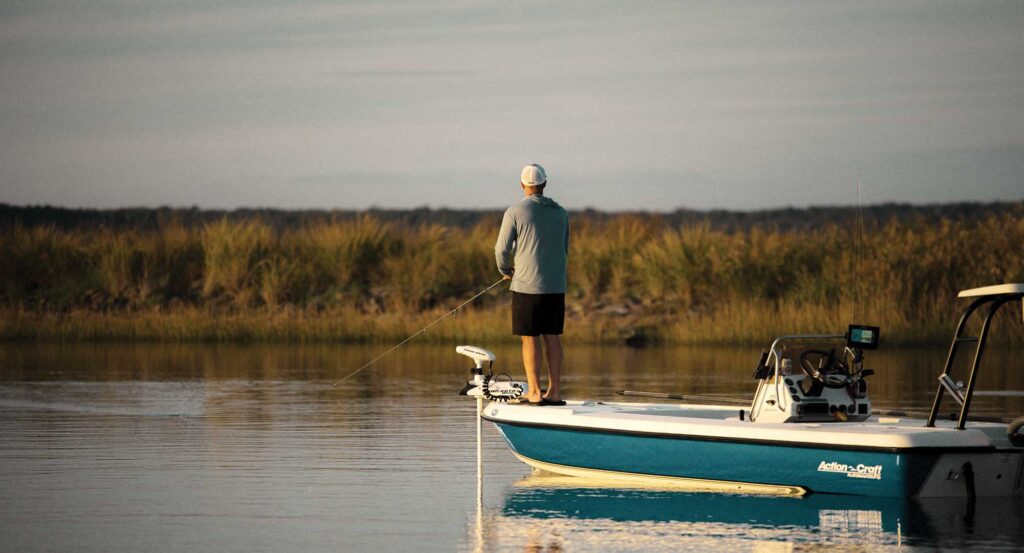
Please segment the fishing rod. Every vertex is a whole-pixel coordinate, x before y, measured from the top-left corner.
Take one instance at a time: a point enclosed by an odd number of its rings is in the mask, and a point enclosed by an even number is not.
[[[333,383],[332,386],[336,387],[341,383],[399,348],[441,321],[454,314],[463,307],[471,303],[507,279],[503,277],[495,282],[466,301],[421,329],[398,344],[347,375],[341,379]]]
[[[710,401],[740,405],[746,405],[750,403],[750,400],[722,396],[704,395],[680,394],[653,392],[625,390],[615,392],[619,395],[625,396],[644,397],[685,401]]]

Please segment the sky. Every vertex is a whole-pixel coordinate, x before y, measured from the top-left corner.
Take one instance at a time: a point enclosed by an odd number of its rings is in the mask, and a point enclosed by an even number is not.
[[[0,4],[0,203],[106,208],[160,206],[307,208],[499,208],[517,201],[519,173],[524,164],[541,163],[549,174],[548,194],[567,207],[612,210],[751,209],[856,204],[860,178],[862,203],[1021,200],[1024,196],[1024,1],[699,2],[516,2],[120,1],[6,0]]]

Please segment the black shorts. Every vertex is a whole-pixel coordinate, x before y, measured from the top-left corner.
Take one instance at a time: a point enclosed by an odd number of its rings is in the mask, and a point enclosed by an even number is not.
[[[565,306],[565,293],[547,294],[529,294],[513,292],[512,299],[512,334],[522,336],[559,335],[563,334]]]

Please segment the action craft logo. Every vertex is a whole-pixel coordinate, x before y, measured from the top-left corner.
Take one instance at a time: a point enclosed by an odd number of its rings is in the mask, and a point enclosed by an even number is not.
[[[882,465],[867,465],[861,464],[853,465],[849,465],[836,462],[828,462],[822,461],[817,468],[818,472],[826,472],[844,474],[848,477],[853,478],[874,479],[879,481],[882,477]]]

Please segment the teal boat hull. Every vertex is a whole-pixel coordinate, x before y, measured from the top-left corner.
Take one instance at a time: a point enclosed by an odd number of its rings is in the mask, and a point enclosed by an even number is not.
[[[553,426],[517,424],[491,420],[514,452],[525,459],[552,465],[620,474],[799,487],[809,492],[887,497],[911,497],[919,490],[942,452],[934,450],[889,451],[852,446],[842,448],[746,441],[570,428]]]

